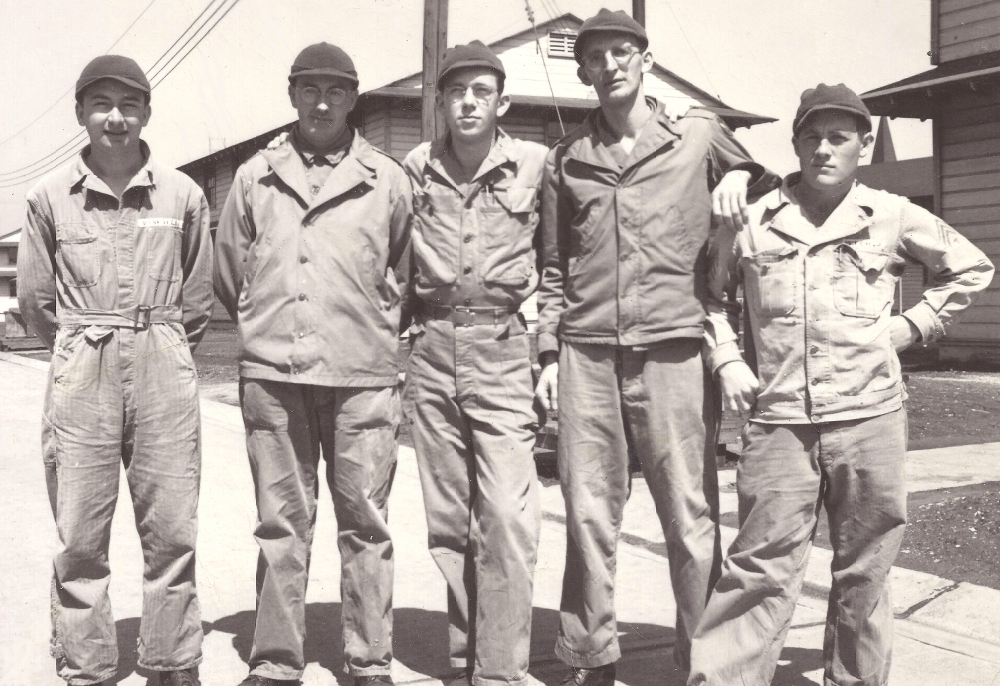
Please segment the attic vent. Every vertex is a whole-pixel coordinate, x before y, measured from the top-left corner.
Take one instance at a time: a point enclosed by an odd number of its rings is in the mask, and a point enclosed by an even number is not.
[[[548,56],[560,58],[574,58],[574,54],[573,50],[577,34],[574,32],[563,31],[559,32],[553,31],[548,34]]]

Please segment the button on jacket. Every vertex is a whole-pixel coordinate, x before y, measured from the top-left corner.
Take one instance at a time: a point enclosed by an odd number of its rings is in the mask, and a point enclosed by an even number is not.
[[[670,122],[661,103],[648,99],[654,111],[630,154],[621,166],[602,138],[602,116],[597,109],[583,124],[549,151],[543,183],[542,248],[543,271],[539,293],[539,351],[558,350],[557,338],[571,342],[642,346],[670,338],[702,336],[705,313],[700,298],[703,294],[703,248],[709,236],[712,190],[728,170],[747,169],[755,178],[753,190],[773,188],[774,179],[755,162],[714,114],[694,108],[674,124]]]
[[[348,155],[334,168],[316,195],[309,189],[304,162],[289,140],[274,150],[262,151],[239,168],[220,218],[216,243],[215,293],[238,325],[240,340],[240,372],[243,377],[328,386],[395,386],[398,374],[397,352],[401,299],[405,293],[407,265],[402,257],[408,245],[411,219],[411,189],[404,171],[394,160],[372,147],[356,131]]]
[[[513,139],[501,131],[465,196],[444,169],[442,157],[448,153],[447,138],[422,144],[409,153],[403,164],[414,187],[413,274],[413,293],[427,304],[448,307],[509,307],[514,311],[538,286],[535,243],[535,235],[538,222],[538,190],[548,149],[537,143]]]
[[[926,343],[941,337],[954,319],[992,279],[993,265],[977,247],[934,215],[896,195],[857,184],[821,228],[806,220],[794,195],[797,173],[751,207],[751,226],[737,235],[721,229],[711,249],[707,335],[712,370],[740,357],[736,339],[740,307],[736,298],[738,284],[743,283],[754,345],[760,389],[751,419],[762,422],[800,423],[856,419],[887,413],[900,407],[905,396],[898,358],[890,341],[891,309],[897,282],[908,258],[925,266],[931,282],[921,301],[902,314],[915,325]]]

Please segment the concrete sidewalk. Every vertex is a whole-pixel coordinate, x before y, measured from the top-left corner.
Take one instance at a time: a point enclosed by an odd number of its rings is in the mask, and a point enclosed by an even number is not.
[[[0,355],[0,391],[6,402],[0,425],[0,481],[8,487],[0,505],[0,546],[6,553],[0,563],[0,686],[59,685],[49,654],[48,588],[52,554],[57,542],[44,486],[40,447],[40,418],[46,378],[44,364]],[[205,686],[236,686],[245,675],[253,624],[256,546],[252,536],[256,512],[239,409],[205,400],[202,405],[204,447],[198,570],[199,586],[206,637],[201,677]],[[396,554],[394,679],[399,683],[426,682],[447,671],[445,586],[427,551],[423,506],[413,451],[403,447],[390,503],[390,521]],[[618,680],[634,686],[679,686],[682,676],[672,665],[674,607],[666,559],[655,550],[656,539],[663,540],[644,483],[639,479],[626,513],[625,534],[619,548],[617,606],[623,651]],[[935,605],[949,596],[959,600],[963,584],[952,590],[946,585],[907,606],[910,616],[898,622],[892,684],[991,684],[1000,672],[1000,644],[995,633],[973,639],[965,627],[978,623],[973,608],[983,615],[1000,615],[981,599],[982,588],[968,590],[969,606],[958,602]],[[351,684],[342,674],[339,601],[339,571],[333,511],[326,485],[322,485],[308,598],[307,684]],[[550,685],[560,682],[564,669],[552,653],[565,552],[561,497],[557,485],[542,489],[545,513],[536,579],[531,675]],[[124,480],[112,530],[112,595],[121,654],[119,683],[145,685],[150,674],[135,671],[135,653],[141,601],[142,560]],[[824,602],[812,597],[802,598],[774,684],[797,685],[820,682]],[[824,565],[816,552],[811,564],[818,569]],[[822,589],[818,572],[812,590]]]

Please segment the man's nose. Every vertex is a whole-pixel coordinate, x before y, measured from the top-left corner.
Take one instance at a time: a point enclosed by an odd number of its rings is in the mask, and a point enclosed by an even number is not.
[[[113,107],[109,113],[108,120],[114,123],[120,123],[124,122],[124,118],[121,112],[118,107]]]
[[[820,140],[819,144],[816,150],[816,153],[823,156],[828,156],[831,154],[832,150],[831,146],[828,140],[824,138]]]
[[[316,105],[316,109],[322,112],[327,112],[330,108],[325,98],[321,98]]]
[[[477,101],[473,90],[471,87],[466,89],[463,95],[462,101],[463,105],[472,107],[476,107]]]

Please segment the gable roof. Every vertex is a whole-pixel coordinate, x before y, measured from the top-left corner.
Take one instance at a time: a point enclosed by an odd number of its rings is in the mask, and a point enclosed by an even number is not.
[[[560,108],[589,110],[599,106],[595,90],[581,83],[577,75],[577,64],[571,53],[565,57],[543,55],[536,44],[536,35],[543,52],[547,52],[550,32],[577,32],[583,21],[571,13],[567,13],[529,29],[491,43],[490,46],[502,60],[507,74],[504,89],[514,104],[544,107],[553,107],[553,93]],[[713,111],[734,128],[772,122],[777,119],[730,108],[725,103],[655,62],[644,80],[645,92],[661,101],[686,101]],[[421,98],[422,72],[417,72],[382,87],[366,92],[364,97]]]

